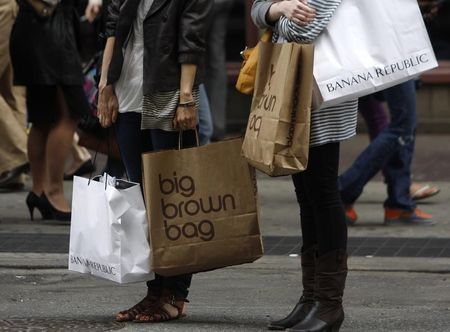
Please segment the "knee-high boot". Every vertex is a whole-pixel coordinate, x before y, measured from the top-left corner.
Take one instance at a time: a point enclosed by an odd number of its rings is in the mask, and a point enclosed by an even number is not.
[[[287,331],[293,332],[338,332],[344,320],[344,313],[342,304],[342,300],[347,273],[347,254],[345,250],[339,249],[327,253],[317,258],[316,265],[316,277],[314,295],[316,302],[311,310],[304,320]]]
[[[273,321],[269,323],[268,328],[272,330],[284,330],[293,326],[304,319],[312,308],[314,304],[314,287],[315,283],[316,257],[316,246],[314,246],[301,253],[302,280],[303,288],[303,293],[299,301],[289,315],[282,319],[277,321]]]

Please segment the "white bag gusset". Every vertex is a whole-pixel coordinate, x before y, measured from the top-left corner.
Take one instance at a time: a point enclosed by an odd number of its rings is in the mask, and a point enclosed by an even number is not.
[[[314,75],[322,102],[322,107],[331,106],[385,89],[409,80],[428,70],[438,66],[418,4],[416,0],[342,0],[329,24],[315,42],[315,50]]]
[[[111,177],[107,176],[108,184],[101,182],[80,177],[74,177],[73,185],[72,216],[70,237],[69,270],[92,275],[120,283],[125,283],[145,281],[153,278],[153,273],[150,272],[150,247],[148,237],[148,226],[145,207],[141,190],[139,184],[121,180],[111,182]]]

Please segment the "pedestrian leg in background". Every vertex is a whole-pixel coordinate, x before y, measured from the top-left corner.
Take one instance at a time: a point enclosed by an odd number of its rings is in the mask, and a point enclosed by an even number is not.
[[[352,207],[361,194],[366,184],[389,162],[391,158],[400,158],[400,153],[403,157],[408,153],[400,152],[403,147],[412,148],[408,146],[414,142],[416,119],[416,113],[414,81],[409,81],[387,90],[386,96],[391,98],[389,102],[389,109],[391,117],[391,122],[369,145],[358,157],[351,167],[339,177],[339,185],[342,199],[347,211],[347,222],[352,223],[356,222],[356,215]],[[404,198],[395,215],[402,220],[407,220],[412,223],[429,222],[429,216],[424,214],[416,208],[410,199]],[[408,162],[404,161],[403,165],[408,168],[409,175],[410,173],[411,161]],[[402,187],[407,181],[409,189],[411,179],[401,182]],[[349,221],[349,216],[355,217],[355,219]],[[397,181],[395,185],[400,185]],[[395,192],[392,188],[391,192]]]
[[[95,170],[95,166],[93,165],[89,151],[85,148],[79,145],[78,146],[79,139],[79,135],[75,132],[73,139],[71,150],[72,162],[67,171],[64,175],[64,180],[72,180],[74,176],[81,176],[92,172]]]
[[[204,84],[199,85],[199,115],[198,113],[199,119],[199,135],[200,145],[204,145],[210,143],[213,133],[213,126],[210,106],[206,90]]]
[[[25,92],[24,88],[13,88],[13,75],[9,52],[9,37],[17,8],[16,2],[11,0],[0,0],[0,134],[0,187],[11,189],[21,189],[23,186],[23,178],[22,173],[28,170],[26,121],[25,116]]]
[[[214,129],[212,140],[218,140],[223,139],[226,133],[226,111],[227,89],[226,54],[225,43],[228,17],[234,0],[215,0],[214,10],[210,28],[208,32],[207,41],[206,68],[206,88],[210,103]]]
[[[410,193],[412,175],[411,174],[411,168],[415,145],[415,140],[417,121],[416,87],[414,81],[410,81],[385,91],[385,97],[391,111],[391,124],[397,127],[403,127],[405,131],[409,131],[410,137],[400,137],[400,146],[397,152],[388,161],[384,169],[385,178],[388,188],[388,197],[384,204],[385,210],[385,224],[392,224],[400,223],[407,224],[419,224],[430,225],[432,216],[417,209]]]
[[[369,133],[370,140],[373,141],[381,131],[385,129],[389,124],[389,119],[385,108],[381,99],[376,95],[369,95],[359,99],[359,112],[363,117]],[[425,199],[433,196],[439,193],[440,189],[437,187],[426,184],[416,183],[412,182],[409,190],[412,197],[415,200]],[[385,179],[387,175],[384,167],[383,172]],[[413,144],[410,148],[414,149]],[[414,151],[410,151],[411,155]]]

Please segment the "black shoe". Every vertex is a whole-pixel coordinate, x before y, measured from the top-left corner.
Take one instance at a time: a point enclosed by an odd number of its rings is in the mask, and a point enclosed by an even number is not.
[[[50,218],[48,218],[52,220],[65,221],[71,221],[71,212],[66,212],[58,210],[52,205],[48,199],[45,194],[42,194],[40,199],[44,208],[48,210],[50,214]]]
[[[68,174],[64,174],[64,180],[73,180],[73,177],[76,176],[81,176],[95,171],[95,165],[93,164],[91,159],[89,159],[80,166],[74,173]]]
[[[301,260],[303,293],[299,301],[289,315],[282,319],[277,321],[273,321],[269,323],[268,328],[270,330],[284,330],[292,327],[302,321],[306,317],[313,307],[315,302],[314,299],[315,275],[315,267],[316,263],[315,261],[317,248],[314,246],[304,250],[302,249]]]
[[[29,169],[29,162],[25,164],[21,165],[10,170],[3,172],[0,176],[0,186],[4,186],[6,185],[12,180],[16,178],[23,173],[27,172]]]
[[[30,215],[30,219],[34,221],[34,209],[37,208],[41,214],[43,219],[51,219],[52,215],[49,209],[43,205],[42,199],[42,195],[40,196],[36,195],[34,192],[30,192],[27,197],[26,199],[26,203],[28,207]]]
[[[306,317],[313,307],[313,303],[307,302],[303,302],[300,300],[296,305],[289,315],[282,319],[277,321],[273,321],[269,323],[268,328],[270,330],[277,330],[282,331],[288,328],[290,328],[302,321]]]
[[[342,300],[348,268],[347,267],[347,255],[345,249],[338,249],[327,253],[317,258],[316,263],[316,279],[314,291],[314,296],[317,302],[304,320],[287,330],[293,332],[338,332],[344,320],[344,312],[342,304]]]

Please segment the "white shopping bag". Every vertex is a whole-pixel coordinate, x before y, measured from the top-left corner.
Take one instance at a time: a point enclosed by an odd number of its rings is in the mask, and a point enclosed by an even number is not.
[[[106,175],[108,185],[101,178],[90,180],[80,177],[74,177],[73,185],[72,214],[70,238],[69,270],[92,275],[120,283],[126,283],[144,281],[152,279],[153,275],[150,271],[150,247],[148,237],[148,226],[145,207],[141,190],[139,184],[112,178]]]
[[[315,51],[314,76],[317,84],[319,99],[323,102],[322,107],[331,106],[385,89],[409,80],[430,69],[437,67],[437,63],[422,17],[417,0],[342,0],[329,24],[315,42]]]

